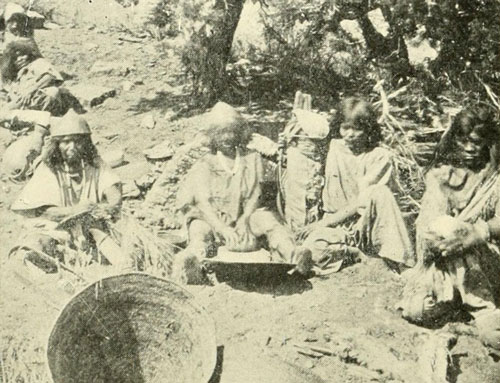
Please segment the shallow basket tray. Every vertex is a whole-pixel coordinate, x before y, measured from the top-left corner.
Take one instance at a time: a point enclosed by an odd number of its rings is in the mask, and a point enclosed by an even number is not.
[[[172,282],[142,273],[129,273],[105,278],[90,285],[74,296],[61,312],[50,334],[47,350],[47,361],[54,383],[117,382],[147,382],[206,383],[212,375],[216,361],[216,344],[214,323],[209,315],[195,303],[191,294]]]
[[[281,279],[296,267],[296,264],[272,261],[269,252],[265,250],[261,250],[253,252],[233,252],[228,250],[221,246],[216,257],[204,259],[204,262],[208,270],[215,273],[219,281],[236,280],[266,280]]]

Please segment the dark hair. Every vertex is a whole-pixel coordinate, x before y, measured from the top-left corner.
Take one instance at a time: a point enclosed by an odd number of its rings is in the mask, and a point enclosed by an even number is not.
[[[498,143],[500,136],[500,131],[498,126],[493,108],[485,104],[478,104],[464,109],[456,115],[450,127],[443,135],[435,150],[434,157],[427,169],[442,163],[456,164],[457,146],[457,140],[462,137],[467,139],[472,131],[476,132],[486,145],[482,154],[486,163],[490,158],[490,150],[494,145]]]
[[[348,120],[357,120],[359,127],[367,134],[368,149],[370,150],[378,146],[383,137],[380,125],[378,123],[376,114],[371,104],[361,97],[348,97],[341,103],[338,114],[337,112],[332,122],[329,137],[330,139],[337,138],[341,138],[340,131],[341,124]]]
[[[18,71],[16,64],[16,59],[21,56],[28,55],[28,61],[32,62],[39,58],[43,57],[42,56],[35,42],[31,39],[27,38],[23,38],[9,43],[6,47],[2,58],[0,70],[3,82],[13,82],[16,79]]]
[[[41,155],[41,159],[49,168],[53,170],[59,166],[62,166],[63,160],[59,147],[59,142],[63,136],[61,137],[57,137],[51,137],[49,142],[45,146],[43,150]],[[85,163],[90,165],[97,166],[99,157],[97,149],[93,143],[91,139],[90,135],[80,135],[80,139],[84,140],[83,153],[82,158]]]

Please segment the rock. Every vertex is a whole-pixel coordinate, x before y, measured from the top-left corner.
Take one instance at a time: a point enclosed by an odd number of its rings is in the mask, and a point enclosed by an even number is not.
[[[166,121],[170,121],[178,114],[172,110],[167,110],[164,116],[164,118]]]
[[[42,15],[34,11],[29,10],[26,13],[30,20],[30,23],[34,29],[42,29],[44,26],[45,21],[45,17]]]
[[[56,30],[61,29],[61,26],[55,23],[51,22],[48,22],[44,24],[44,28],[50,30]]]
[[[142,129],[143,128],[150,129],[154,129],[156,122],[154,116],[151,114],[146,114],[143,118],[140,125]]]
[[[112,62],[96,61],[90,70],[90,73],[95,74],[106,74],[110,75],[111,74],[116,75],[125,76],[130,73],[133,68],[131,64],[124,62]]]
[[[124,199],[132,199],[140,197],[141,193],[141,191],[138,187],[134,182],[126,182],[122,184],[122,194]]]
[[[143,152],[147,159],[152,160],[165,160],[170,158],[175,154],[175,149],[170,141],[167,140],[151,148],[146,150]]]
[[[97,49],[98,48],[98,44],[92,43],[85,43],[83,47],[85,51],[92,51]]]
[[[450,351],[457,344],[457,338],[454,334],[446,333],[433,333],[428,335],[428,337],[417,351],[419,367],[419,372],[423,382],[430,383],[447,382],[448,370],[453,362]]]
[[[114,150],[110,151],[106,151],[102,153],[102,157],[105,162],[112,168],[116,168],[126,163],[125,159],[125,155],[123,151],[124,150]]]
[[[116,90],[110,88],[92,85],[86,84],[78,84],[73,86],[68,88],[68,89],[80,102],[84,107],[92,107],[96,106],[100,104],[106,99],[110,97],[114,97],[116,94]]]
[[[133,89],[134,87],[134,83],[133,83],[129,81],[124,81],[122,84],[122,89],[127,92]]]

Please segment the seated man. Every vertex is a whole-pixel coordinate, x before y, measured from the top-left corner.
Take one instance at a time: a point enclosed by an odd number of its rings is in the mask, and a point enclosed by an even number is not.
[[[417,222],[417,247],[418,265],[407,272],[408,278],[401,304],[405,318],[418,324],[429,326],[450,319],[450,314],[455,314],[465,307],[474,317],[482,341],[496,349],[500,349],[500,253],[498,245],[500,240],[500,173],[496,148],[500,140],[500,134],[494,112],[484,107],[472,107],[463,111],[456,116],[448,132],[443,135],[436,165],[426,174],[426,190],[422,199],[420,212]]]
[[[305,275],[312,268],[310,250],[296,247],[292,233],[278,221],[272,213],[259,208],[263,173],[262,159],[258,153],[245,149],[249,139],[248,126],[240,114],[233,107],[219,102],[206,116],[207,127],[206,132],[209,138],[210,153],[201,158],[191,169],[178,193],[178,208],[184,215],[188,233],[189,242],[187,248],[177,256],[173,274],[176,279],[186,283],[203,283],[203,275],[200,265],[199,259],[213,254],[214,247],[223,244],[231,251],[252,251],[257,250],[260,237],[267,239],[271,253],[283,261],[297,263],[297,270]]]
[[[325,184],[322,195],[324,215],[321,220],[305,227],[299,234],[299,238],[305,239],[304,245],[312,249],[314,262],[324,266],[333,261],[340,262],[346,251],[371,253],[398,264],[414,266],[414,256],[406,228],[396,201],[389,187],[391,183],[393,169],[390,152],[378,146],[381,139],[381,131],[372,107],[364,100],[357,98],[348,98],[343,103],[337,127],[333,129],[325,169]]]
[[[27,13],[23,7],[14,3],[7,3],[3,12],[3,24],[4,22],[3,43],[6,44],[20,38],[26,38],[33,39],[34,35],[34,28]]]
[[[33,176],[12,206],[12,210],[30,217],[28,224],[35,230],[28,233],[27,239],[21,246],[35,251],[32,256],[36,258],[36,251],[67,261],[72,255],[85,253],[89,257],[97,257],[96,245],[106,238],[107,224],[120,210],[122,198],[120,181],[99,156],[91,140],[91,131],[85,119],[70,110],[51,131],[51,141],[42,154],[42,162],[36,169]],[[106,253],[105,256],[111,264],[121,263],[120,254]]]
[[[19,39],[8,44],[3,55],[1,65],[1,72],[4,89],[7,91],[8,109],[30,109],[50,112],[54,116],[62,116],[71,108],[82,108],[75,98],[66,90],[60,87],[64,80],[59,72],[45,59],[41,55],[34,41],[30,39]]]
[[[7,3],[0,18],[0,30],[2,31],[0,37],[0,60],[8,43],[21,39],[28,39],[32,41],[35,46],[36,46],[34,39],[34,28],[28,15],[22,6],[14,3]],[[0,80],[0,89],[4,90],[3,87]]]

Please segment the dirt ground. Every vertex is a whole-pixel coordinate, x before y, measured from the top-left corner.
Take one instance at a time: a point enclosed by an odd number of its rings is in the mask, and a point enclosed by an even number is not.
[[[405,281],[378,259],[370,259],[331,275],[306,281],[291,280],[275,286],[259,287],[221,283],[214,286],[187,287],[214,318],[219,346],[219,366],[211,382],[240,383],[263,382],[401,382],[416,383],[430,381],[423,365],[422,345],[434,334],[446,331],[458,335],[458,342],[450,354],[449,381],[465,383],[492,383],[500,381],[500,359],[493,355],[476,340],[473,326],[454,322],[439,330],[428,330],[406,323],[395,308]],[[149,171],[150,167],[142,155],[143,150],[167,138],[177,145],[188,142],[199,127],[188,117],[171,121],[164,118],[165,114],[181,110],[189,96],[184,94],[179,83],[179,66],[175,56],[168,44],[146,39],[140,43],[124,41],[122,32],[105,33],[98,28],[88,29],[65,29],[50,31],[37,31],[36,37],[43,54],[70,77],[69,84],[83,82],[118,89],[117,96],[88,111],[86,116],[94,132],[94,138],[100,151],[124,149],[129,164],[116,169],[125,182],[138,178]],[[1,261],[0,328],[2,359],[2,382],[50,382],[45,363],[45,349],[47,337],[59,310],[70,297],[57,282],[57,276],[27,278],[24,271],[7,261],[7,254],[21,234],[21,219],[9,211],[9,206],[22,186],[3,180],[0,184],[0,257]],[[129,74],[92,74],[89,70],[95,61],[120,62],[129,67]],[[339,355],[304,355],[296,345],[342,350]],[[152,130],[140,126],[145,113],[152,114],[158,123]],[[132,83],[132,89],[123,91],[124,82]]]

